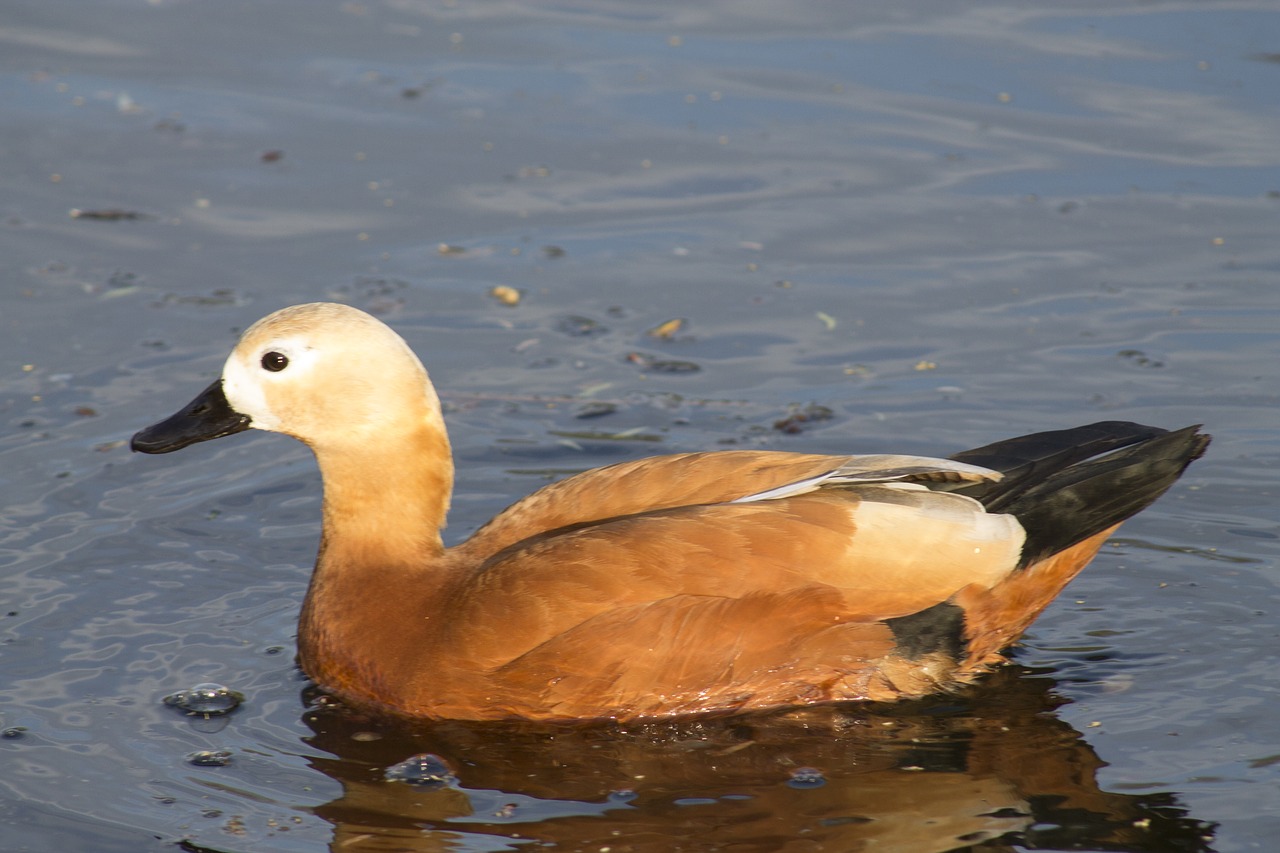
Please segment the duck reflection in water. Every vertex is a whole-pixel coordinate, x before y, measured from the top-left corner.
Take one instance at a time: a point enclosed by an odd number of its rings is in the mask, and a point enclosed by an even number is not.
[[[530,849],[642,851],[703,850],[871,850],[916,853],[969,850],[1060,849],[1195,853],[1212,851],[1213,825],[1193,819],[1169,792],[1118,793],[1101,790],[1095,775],[1103,763],[1080,734],[1057,717],[1053,680],[1011,665],[957,696],[885,705],[837,706],[730,718],[625,725],[557,726],[522,723],[441,723],[406,725],[353,713],[351,708],[320,704],[307,714],[311,745],[329,755],[311,763],[343,785],[343,795],[313,810],[334,826],[333,851],[446,851],[493,843],[531,843]],[[437,755],[457,778],[425,787],[385,780],[385,771],[408,756]],[[801,768],[816,769],[821,783],[795,783]]]

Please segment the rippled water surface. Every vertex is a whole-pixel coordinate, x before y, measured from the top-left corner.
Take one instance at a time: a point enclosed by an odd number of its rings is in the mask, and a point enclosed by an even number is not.
[[[467,0],[237,3],[16,1],[0,13],[0,418],[0,850],[13,851],[613,850],[1273,850],[1280,827],[1280,594],[1278,587],[1280,300],[1280,14],[1272,2],[1018,3],[471,2]],[[459,540],[512,499],[565,472],[652,453],[722,447],[945,454],[1018,433],[1107,419],[1208,426],[1216,444],[1172,492],[1126,527],[1033,628],[1011,666],[971,693],[947,701],[629,729],[440,725],[406,731],[326,704],[293,665],[295,621],[318,535],[319,479],[309,452],[281,436],[246,434],[167,457],[132,457],[127,436],[171,411],[214,378],[238,330],[275,307],[323,298],[380,314],[421,353],[443,395],[460,471],[449,536]],[[163,698],[210,681],[246,696],[231,715],[187,716]],[[442,776],[423,785],[384,779],[387,769],[424,752],[439,758]],[[490,295],[498,285],[520,292],[513,307]]]

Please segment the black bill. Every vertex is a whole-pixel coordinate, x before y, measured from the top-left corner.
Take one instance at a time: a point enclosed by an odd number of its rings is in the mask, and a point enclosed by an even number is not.
[[[226,399],[220,378],[212,384],[178,412],[167,419],[142,430],[133,435],[130,446],[133,451],[155,454],[172,452],[196,443],[240,432],[249,428],[252,422],[249,417],[233,410]]]

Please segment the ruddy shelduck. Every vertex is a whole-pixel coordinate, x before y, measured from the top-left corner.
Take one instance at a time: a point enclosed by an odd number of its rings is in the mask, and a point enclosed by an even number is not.
[[[570,476],[513,503],[461,544],[446,548],[441,537],[453,485],[453,464],[440,403],[423,365],[403,339],[382,322],[350,306],[318,302],[279,310],[245,330],[218,379],[177,414],[134,435],[132,449],[159,454],[252,428],[293,435],[314,450],[323,479],[323,531],[316,564],[299,619],[300,666],[319,685],[352,704],[415,718],[560,720],[716,714],[833,702],[918,697],[969,683],[994,663],[1093,556],[1121,522],[1158,499],[1210,442],[1195,426],[1174,431],[1113,421],[1010,439],[941,459],[901,455],[836,456],[757,450],[684,453],[624,462]]]

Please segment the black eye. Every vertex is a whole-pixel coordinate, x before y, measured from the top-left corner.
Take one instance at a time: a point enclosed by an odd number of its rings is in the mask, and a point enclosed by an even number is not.
[[[289,359],[283,353],[272,351],[264,354],[261,360],[261,364],[264,369],[273,372],[277,372],[281,371],[287,367],[289,363]]]

